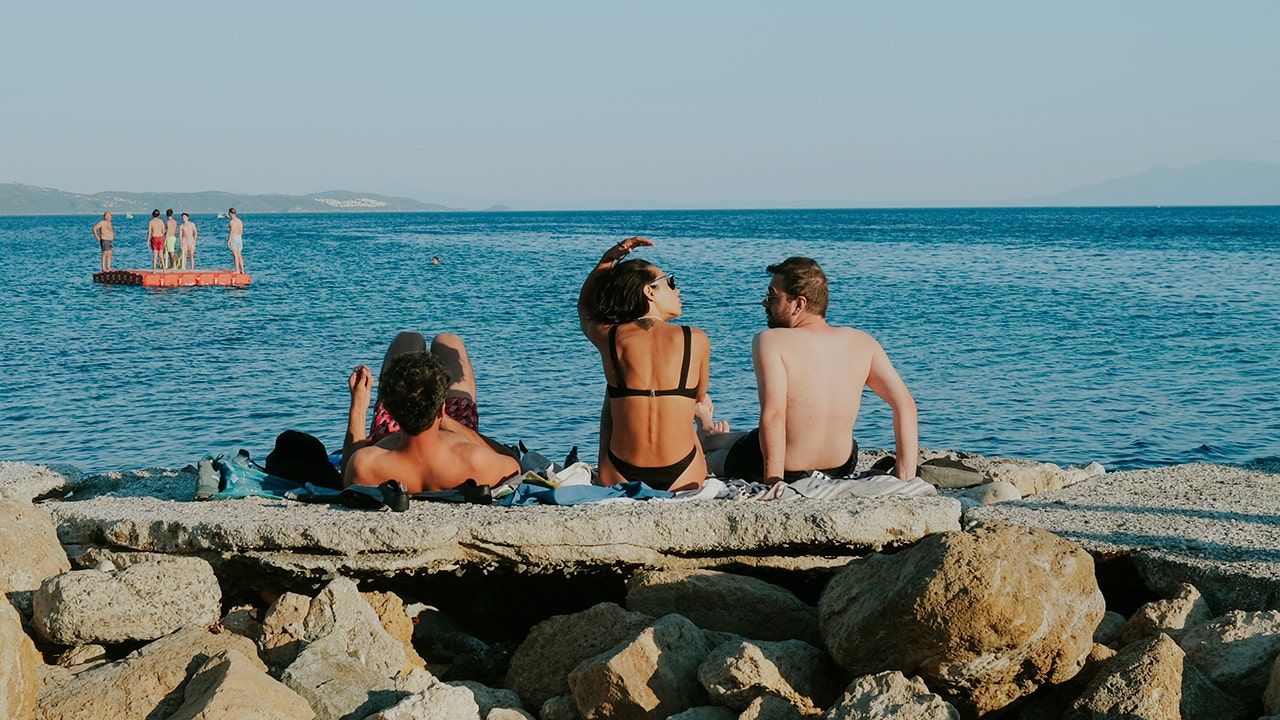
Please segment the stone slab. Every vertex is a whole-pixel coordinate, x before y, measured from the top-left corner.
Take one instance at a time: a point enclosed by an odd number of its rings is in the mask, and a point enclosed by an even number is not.
[[[202,502],[182,502],[142,497],[100,497],[87,500],[46,503],[64,545],[244,558],[297,575],[343,573],[355,577],[466,570],[573,573],[609,568],[672,569],[721,566],[731,557],[748,564],[795,569],[828,568],[869,552],[911,543],[931,533],[959,529],[960,502],[948,497],[923,497],[838,500],[630,502],[561,507],[542,506],[513,508],[416,502],[404,513],[367,511],[258,498]]]
[[[1124,472],[1109,473],[1064,489],[1013,501],[970,509],[965,520],[995,519],[1043,528],[1079,543],[1098,558],[1126,555],[1133,560],[1148,586],[1168,598],[1177,594],[1179,583],[1187,582],[1200,589],[1216,613],[1231,609],[1258,610],[1280,609],[1280,475],[1221,465],[1189,464]]]

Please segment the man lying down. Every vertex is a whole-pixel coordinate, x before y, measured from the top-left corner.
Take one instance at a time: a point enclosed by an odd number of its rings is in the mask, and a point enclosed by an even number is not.
[[[506,447],[479,434],[475,378],[464,343],[458,335],[437,334],[428,352],[424,337],[416,332],[399,333],[390,345],[382,367],[374,419],[369,434],[365,432],[372,382],[371,369],[358,365],[349,378],[351,401],[343,456],[342,485],[377,486],[391,479],[399,480],[409,493],[453,489],[471,478],[479,485],[493,486],[520,472],[520,464]]]

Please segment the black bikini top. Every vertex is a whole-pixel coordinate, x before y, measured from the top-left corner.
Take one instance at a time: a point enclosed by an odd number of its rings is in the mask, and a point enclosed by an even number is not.
[[[618,325],[610,327],[608,338],[609,344],[610,356],[619,382],[619,386],[607,385],[607,394],[609,398],[646,396],[650,397],[660,397],[677,396],[696,399],[696,387],[686,387],[687,377],[691,361],[691,328],[687,326],[681,326],[684,338],[684,352],[680,378],[681,386],[675,389],[654,390],[632,389],[627,387],[619,361],[616,346],[616,333]]]

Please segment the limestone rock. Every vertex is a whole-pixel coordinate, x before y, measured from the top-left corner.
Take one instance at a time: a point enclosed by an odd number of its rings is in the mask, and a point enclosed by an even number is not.
[[[39,685],[37,671],[43,662],[31,639],[25,634],[19,613],[7,602],[0,598],[0,717],[27,720],[33,716]]]
[[[626,611],[614,603],[602,603],[584,611],[552,617],[534,626],[511,658],[506,685],[519,694],[526,707],[541,708],[550,698],[571,694],[567,676],[580,663],[632,638],[652,621],[651,617]]]
[[[738,716],[739,720],[804,720],[805,716],[793,705],[781,698],[770,695],[764,695],[754,699],[742,713]]]
[[[583,720],[571,695],[560,695],[548,699],[542,705],[539,712],[540,720]]]
[[[1207,678],[1193,665],[1184,660],[1182,667],[1182,691],[1181,714],[1183,720],[1242,720],[1251,719],[1245,703],[1224,693]]]
[[[361,596],[355,583],[345,578],[335,578],[311,602],[301,628],[302,649],[281,676],[284,683],[308,701],[320,720],[336,720],[353,714],[361,717],[389,707],[398,699],[393,678],[405,666],[404,646],[384,630],[376,612]]]
[[[1147,720],[1181,720],[1183,652],[1173,640],[1161,632],[1155,636],[1127,646],[1113,658],[1105,663],[1103,668],[1089,684],[1085,693],[1074,703],[1065,720],[1101,720],[1105,718],[1135,717]]]
[[[1273,663],[1270,671],[1268,684],[1264,692],[1263,700],[1265,711],[1269,714],[1280,715],[1280,657]]]
[[[0,498],[5,498],[30,503],[35,499],[58,495],[65,491],[69,482],[79,480],[81,475],[79,470],[70,466],[56,466],[52,467],[18,462],[0,462]]]
[[[93,644],[75,646],[58,657],[57,665],[69,668],[92,663],[106,662],[107,658],[106,648],[101,645]]]
[[[1184,631],[1177,641],[1186,653],[1186,659],[1225,692],[1245,702],[1252,709],[1260,706],[1260,699],[1268,681],[1268,673],[1280,652],[1280,610],[1258,612],[1233,611]]]
[[[1148,603],[1139,608],[1129,619],[1119,632],[1118,641],[1121,645],[1127,645],[1160,632],[1164,632],[1174,639],[1186,628],[1200,625],[1212,619],[1212,614],[1200,591],[1190,584],[1182,583],[1179,587],[1178,592],[1173,598]]]
[[[211,657],[230,650],[240,653],[259,670],[266,670],[257,659],[253,642],[232,633],[213,634],[204,628],[185,628],[151,643],[119,661],[88,669],[61,683],[42,687],[37,700],[36,715],[37,720],[151,720],[170,717],[183,702],[182,692],[190,668],[198,667]]]
[[[1127,622],[1123,615],[1112,611],[1107,611],[1104,615],[1097,628],[1095,629],[1093,638],[1095,643],[1103,645],[1108,645],[1115,640],[1120,630]]]
[[[970,488],[964,491],[963,495],[982,505],[987,505],[1000,502],[1022,500],[1022,495],[1018,488],[1009,482],[1001,481],[993,481]]]
[[[471,691],[464,687],[457,687],[437,682],[421,692],[411,695],[392,706],[366,718],[366,720],[486,720],[482,715]]]
[[[698,705],[706,705],[707,695],[698,680],[698,668],[710,650],[703,632],[692,623],[679,615],[666,615],[640,631],[636,637],[596,657],[584,661],[569,674],[569,684],[580,714],[587,720],[607,719],[628,720],[657,720]]]
[[[719,706],[697,706],[671,716],[667,720],[739,720],[739,713],[728,708]]]
[[[537,720],[526,711],[521,709],[500,707],[495,707],[482,715],[482,720]]]
[[[401,597],[389,592],[366,592],[361,594],[376,612],[383,627],[390,635],[400,641],[404,647],[405,655],[405,664],[401,671],[406,673],[415,668],[425,668],[426,664],[412,645],[414,626],[406,612],[405,605]]]
[[[240,720],[244,718],[259,720],[313,720],[315,714],[303,698],[267,674],[262,663],[255,658],[251,660],[238,651],[225,651],[212,657],[204,663],[187,684],[184,696],[186,701],[167,720]]]
[[[802,640],[814,645],[821,645],[816,609],[806,604],[788,590],[756,578],[708,570],[642,572],[627,581],[627,609],[654,617],[674,613],[684,616],[702,629],[730,632],[745,637],[763,640]]]
[[[493,712],[499,710],[509,711],[503,714],[513,720],[518,716],[531,717],[525,711],[519,696],[513,690],[492,688],[474,681],[455,681],[448,684],[458,687],[464,687],[470,691],[479,709],[481,717],[487,720],[491,720]]]
[[[758,696],[777,695],[806,714],[815,714],[831,704],[839,695],[843,681],[823,651],[799,640],[775,642],[764,641],[727,643],[713,649],[698,669],[698,678],[712,702],[743,712]]]
[[[959,714],[954,707],[932,692],[919,677],[906,678],[901,672],[892,671],[858,677],[848,687],[841,698],[822,715],[822,720],[959,720]]]
[[[1004,482],[1014,485],[1023,497],[1062,489],[1066,484],[1066,474],[1060,466],[1052,463],[1041,463],[1027,460],[1005,459],[994,463],[987,468],[985,476],[989,482]]]
[[[301,594],[288,592],[279,596],[264,614],[257,642],[260,649],[262,658],[273,672],[282,670],[293,662],[304,645],[305,637],[304,624],[313,598]]]
[[[220,622],[223,629],[240,635],[256,642],[262,637],[262,625],[257,618],[257,611],[251,606],[239,606],[228,611],[222,618]]]
[[[978,524],[972,531],[935,534],[892,556],[875,554],[852,562],[829,582],[819,602],[820,623],[828,652],[853,677],[893,670],[920,677],[964,711],[983,713],[998,709],[1046,684],[1060,683],[1077,674],[1093,646],[1092,636],[1106,609],[1094,575],[1092,558],[1076,545],[1042,530],[995,522]]]
[[[221,613],[221,589],[209,563],[198,558],[176,557],[161,561],[140,563],[121,570],[110,572],[83,570],[67,572],[46,580],[36,593],[33,602],[34,624],[42,636],[54,643],[68,645],[154,640],[187,626],[211,626],[219,620]]]
[[[917,466],[917,473],[921,479],[940,489],[955,489],[975,487],[983,482],[983,475],[968,464],[952,457],[944,456],[921,461]]]
[[[0,600],[5,596],[23,615],[30,615],[32,608],[32,596],[45,579],[71,570],[70,563],[59,540],[53,520],[46,511],[24,500],[0,499],[0,569]]]

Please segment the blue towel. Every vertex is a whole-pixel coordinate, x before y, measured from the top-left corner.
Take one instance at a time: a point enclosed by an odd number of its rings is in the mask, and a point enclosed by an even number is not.
[[[227,461],[220,457],[214,459],[213,464],[219,473],[222,489],[210,499],[225,499],[245,497],[260,497],[283,498],[287,492],[303,490],[304,485],[266,473],[253,463],[246,452],[242,450],[233,458]]]
[[[510,507],[535,505],[539,504],[567,506],[576,505],[610,499],[620,499],[627,498],[639,500],[674,497],[673,493],[654,489],[640,482],[627,482],[606,487],[583,485],[576,485],[553,488],[547,488],[526,483],[515,487],[514,492],[497,501],[496,504]]]

